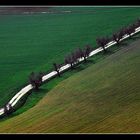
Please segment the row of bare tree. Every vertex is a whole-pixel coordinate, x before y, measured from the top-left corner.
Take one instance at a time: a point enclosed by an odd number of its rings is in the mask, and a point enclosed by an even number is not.
[[[65,63],[61,64],[53,63],[54,70],[56,71],[58,76],[60,77],[60,69],[63,65],[68,64],[70,64],[72,70],[74,66],[74,65],[78,64],[80,58],[83,58],[86,63],[87,59],[87,58],[92,50],[93,50],[91,46],[90,45],[86,45],[84,48],[84,49],[79,48],[70,54],[65,57],[64,62]],[[32,72],[29,77],[29,81],[31,85],[32,83],[32,87],[33,86],[35,90],[38,90],[42,83],[42,78],[44,74],[40,72],[41,73],[36,73]]]
[[[93,50],[93,49],[90,45],[86,45],[83,49],[79,48],[74,51],[70,54],[65,57],[64,62],[65,63],[61,64],[53,63],[54,69],[57,73],[57,74],[60,78],[60,69],[63,65],[68,64],[70,64],[70,68],[73,69],[74,65],[75,67],[77,63],[78,64],[80,58],[83,58],[85,62],[86,62],[89,55]],[[119,44],[121,39],[126,35],[129,35],[130,38],[133,32],[134,33],[136,29],[136,28],[140,27],[140,19],[139,19],[134,23],[132,24],[127,27],[122,28],[118,31],[114,33],[111,37],[104,37],[98,38],[97,37],[96,42],[98,46],[103,48],[104,52],[106,52],[106,48],[105,48],[107,44],[111,41],[116,41],[117,44]],[[45,74],[41,72],[40,73],[36,73],[32,72],[29,77],[29,81],[31,85],[35,88],[34,89],[38,90],[39,88],[42,84],[42,78]],[[9,110],[5,104],[4,110],[5,114],[8,114],[13,111],[13,109],[10,104],[9,106]]]
[[[111,37],[105,37],[97,38],[96,41],[98,46],[103,48],[104,52],[106,52],[105,46],[111,41],[116,41],[118,45],[120,42],[120,41],[124,36],[125,35],[129,35],[130,38],[133,32],[134,33],[136,29],[136,28],[140,27],[140,19],[139,19],[134,23],[132,24],[127,27],[122,28],[118,31],[114,33]]]
[[[64,60],[64,64],[61,64],[53,63],[54,69],[57,73],[57,74],[60,78],[60,68],[65,64],[70,64],[72,70],[73,68],[76,64],[78,64],[80,58],[83,58],[85,62],[86,62],[89,55],[93,50],[93,49],[90,45],[86,45],[83,49],[79,48],[74,51],[70,54],[66,56]],[[104,52],[106,52],[105,46],[111,41],[113,41],[113,40],[117,42],[117,44],[119,44],[121,39],[122,39],[124,35],[129,35],[131,38],[131,34],[134,33],[136,28],[140,27],[140,21],[139,19],[134,23],[132,24],[127,27],[122,28],[118,31],[114,33],[111,37],[105,37],[97,38],[96,41],[98,46],[103,48]],[[32,72],[29,77],[29,80],[30,82],[37,91],[40,85],[41,87],[42,82],[42,78],[43,74],[42,73],[36,74],[33,72]]]
[[[78,63],[79,61],[79,59],[83,58],[86,63],[87,58],[93,49],[90,45],[86,45],[84,48],[84,49],[79,48],[70,54],[66,56],[64,61],[66,65],[67,64],[70,64],[71,65],[71,69],[73,69],[74,65]]]

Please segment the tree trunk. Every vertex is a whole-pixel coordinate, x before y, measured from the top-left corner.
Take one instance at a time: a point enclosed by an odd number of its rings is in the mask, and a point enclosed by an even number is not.
[[[87,62],[86,55],[84,58],[84,62]]]
[[[105,46],[101,47],[103,48],[104,52],[106,52]]]
[[[39,88],[38,84],[35,84],[35,90],[37,90],[38,92]]]
[[[117,45],[119,45],[119,40],[115,41],[117,42]]]
[[[60,73],[58,69],[57,72],[57,73],[60,78]]]
[[[70,63],[71,67],[72,70],[73,68],[73,67],[72,63]]]
[[[129,38],[132,38],[131,34],[129,34]]]

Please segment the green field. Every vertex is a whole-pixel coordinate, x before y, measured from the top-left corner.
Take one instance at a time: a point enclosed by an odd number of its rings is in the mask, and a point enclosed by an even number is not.
[[[74,75],[58,84],[54,89],[47,93],[47,95],[35,106],[29,110],[19,115],[4,121],[0,123],[0,132],[3,133],[113,133],[140,133],[140,127],[139,125],[140,121],[140,110],[139,112],[140,104],[140,85],[139,87],[140,79],[140,72],[139,74],[140,66],[140,39],[136,41],[122,47],[116,52],[109,55],[102,60],[97,63],[91,62],[93,64],[87,68],[81,71],[74,74]]]
[[[19,88],[28,81],[28,75],[33,71],[46,71],[52,69],[52,62],[62,62],[65,55],[75,48],[82,47],[87,44],[90,44],[94,47],[96,47],[95,41],[98,36],[104,35],[108,35],[113,32],[117,30],[121,27],[129,24],[136,20],[140,15],[140,8],[106,8],[88,7],[84,8],[72,7],[68,8],[64,7],[56,7],[51,9],[52,11],[71,10],[71,13],[62,13],[56,12],[53,14],[43,14],[21,15],[0,15],[1,22],[0,23],[0,74],[1,78],[0,87],[0,107],[4,105],[17,91],[17,88]]]

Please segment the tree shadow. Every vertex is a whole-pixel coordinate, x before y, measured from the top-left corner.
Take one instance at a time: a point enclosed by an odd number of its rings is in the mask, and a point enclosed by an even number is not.
[[[16,106],[12,108],[12,111],[9,114],[6,114],[2,116],[2,120],[4,120],[11,117],[17,116],[18,114],[14,114],[19,108],[21,108],[22,106],[24,106],[25,103],[26,103],[28,96],[32,93],[32,91],[28,92],[25,96],[21,98],[21,99],[18,101],[18,104]],[[19,113],[20,114],[20,113]]]
[[[114,51],[108,49],[105,51],[101,52],[101,54],[107,56],[105,55],[110,55],[114,53]]]
[[[119,47],[127,46],[129,44],[125,42],[121,42],[119,45]]]
[[[48,89],[40,88],[38,90],[32,89],[34,90],[29,91],[26,95],[21,98],[18,103],[13,109],[13,111],[6,117],[13,117],[18,115],[22,113],[20,112],[21,113],[15,111],[19,111],[17,110],[19,109],[25,105],[29,96],[32,94],[38,94],[47,93],[49,90]],[[25,111],[29,109],[30,108],[25,108]]]
[[[34,92],[32,91],[29,92],[19,100],[19,102],[15,108],[15,112],[17,110],[25,104],[29,95],[30,95]]]
[[[87,62],[84,64],[91,64],[96,62],[92,59],[87,59]]]
[[[83,61],[78,65],[77,65],[72,69],[74,72],[78,72],[85,69],[91,64],[95,64],[95,61],[90,59],[85,60],[87,61]]]
[[[39,92],[45,92],[43,91],[48,92],[49,90],[43,88],[39,88],[38,90],[33,89],[32,92],[34,92],[36,94],[40,93],[39,94],[41,93]]]
[[[85,68],[81,67],[81,65],[78,65],[76,66],[72,69],[71,70],[75,72],[78,72],[84,69]]]
[[[130,39],[134,41],[140,38],[139,36],[132,36]]]

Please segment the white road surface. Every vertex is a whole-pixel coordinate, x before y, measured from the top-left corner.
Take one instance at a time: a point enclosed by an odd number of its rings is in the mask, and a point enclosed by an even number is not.
[[[32,85],[30,84],[20,90],[7,104],[7,108],[9,107],[9,103],[12,107],[15,106],[20,99],[31,90],[33,89]],[[55,71],[53,71],[48,74],[42,77],[42,80],[43,82],[57,75],[57,72]],[[90,53],[89,57],[90,57],[104,50],[103,49],[103,48],[100,47]],[[68,64],[63,66],[62,66],[59,71],[60,71],[60,73],[70,68],[70,64]],[[109,48],[111,46],[116,44],[116,42],[114,41],[112,41],[108,43],[105,48]],[[135,31],[135,33],[130,34],[133,35],[139,32],[140,31],[140,27],[138,27]],[[4,114],[4,108],[1,108],[0,111],[0,116]],[[121,39],[121,41],[129,37],[130,36],[126,35]],[[80,58],[79,61],[80,62],[84,60],[84,58]]]

